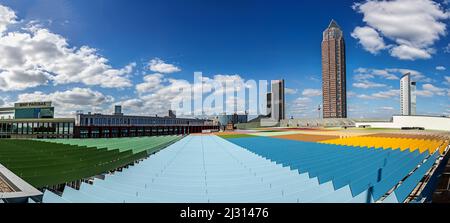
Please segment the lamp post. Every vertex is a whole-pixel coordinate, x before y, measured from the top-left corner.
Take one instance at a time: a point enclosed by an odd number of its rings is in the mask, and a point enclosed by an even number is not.
[[[321,118],[321,106],[319,103],[318,108],[318,116],[320,120]]]

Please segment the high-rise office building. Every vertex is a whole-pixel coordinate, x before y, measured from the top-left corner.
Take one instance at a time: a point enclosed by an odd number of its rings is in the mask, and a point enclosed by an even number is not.
[[[400,80],[400,104],[401,114],[405,116],[417,115],[416,114],[416,82],[411,81],[411,75],[412,74],[408,73],[404,75],[403,75],[401,79]]]
[[[267,94],[267,112],[266,112],[268,116],[270,115],[271,117],[272,108],[272,104],[271,106],[272,100],[272,93],[270,92],[268,93]]]
[[[327,29],[323,32],[322,51],[322,71],[323,109],[323,118],[347,118],[347,106],[346,83],[346,67],[345,44],[343,32],[337,23],[333,19]]]
[[[285,119],[285,84],[284,80],[276,80],[271,82],[271,86],[272,90],[271,95],[271,118],[276,121],[280,121],[284,119]]]

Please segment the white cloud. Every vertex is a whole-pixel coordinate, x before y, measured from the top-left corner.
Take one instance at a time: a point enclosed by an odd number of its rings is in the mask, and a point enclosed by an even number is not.
[[[303,96],[308,97],[313,97],[322,96],[322,90],[318,89],[305,89],[302,93]]]
[[[376,93],[371,94],[371,95],[362,94],[357,96],[358,98],[365,99],[370,99],[368,100],[377,99],[389,99],[396,98],[400,95],[400,91],[398,90],[389,90],[387,91],[383,91]]]
[[[446,90],[447,89],[437,87],[431,84],[425,84],[422,86],[422,90],[417,90],[416,92],[418,96],[427,97],[431,97],[435,95],[440,96],[445,96]]]
[[[133,86],[128,78],[136,64],[133,62],[121,69],[114,69],[108,64],[108,60],[97,53],[97,50],[88,46],[83,46],[79,48],[70,46],[66,38],[52,32],[34,21],[27,24],[15,21],[12,22],[18,23],[20,29],[15,29],[14,31],[6,30],[0,34],[0,53],[2,56],[0,59],[0,90],[7,91],[21,90],[51,83],[56,84],[82,83],[91,86],[97,85],[106,88],[120,88]],[[15,20],[15,13],[8,8],[6,8],[9,13],[13,13],[14,16],[6,16]],[[5,10],[5,7],[1,7],[0,10]],[[3,11],[1,20],[4,20]],[[2,26],[0,20],[0,30]]]
[[[358,88],[367,89],[371,88],[375,88],[386,87],[386,85],[385,84],[370,82],[372,81],[365,81],[363,82],[354,83],[353,86],[353,87]]]
[[[376,54],[387,47],[385,44],[383,39],[376,30],[370,27],[356,27],[352,33],[351,36],[354,38],[359,40],[359,42],[364,48],[365,49],[373,54]]]
[[[47,94],[39,91],[32,93],[25,93],[18,96],[18,102],[39,101],[52,101],[56,107],[55,112],[57,116],[64,117],[71,117],[76,110],[83,110],[97,112],[102,112],[105,108],[104,106],[110,106],[113,101],[114,103],[114,98],[110,96],[106,96],[100,92],[92,90],[88,88],[75,88],[70,90],[64,91],[58,91],[51,93]]]
[[[169,64],[162,60],[158,58],[153,58],[149,63],[148,67],[151,71],[159,73],[167,74],[179,72],[181,71],[181,69],[172,64]]]
[[[392,56],[396,57],[402,60],[407,60],[426,59],[430,59],[431,57],[431,50],[429,49],[423,49],[412,46],[404,45],[400,45],[393,48],[392,48],[390,52]]]
[[[134,98],[136,99],[131,99],[123,101],[117,104],[121,104],[124,110],[125,111],[129,111],[127,110],[133,111],[141,109],[144,105],[145,103],[142,99]]]
[[[382,107],[379,109],[387,111],[392,111],[396,109],[392,107],[384,106],[386,107]]]
[[[432,81],[431,78],[426,77],[425,75],[418,71],[410,69],[402,69],[395,68],[391,69],[386,69],[391,72],[396,72],[402,75],[407,74],[405,73],[410,73],[412,77],[413,81],[424,82],[430,82]]]
[[[438,66],[437,65],[436,70],[441,71],[445,71],[446,69],[446,67],[442,66]]]
[[[373,46],[381,47],[380,42],[376,37],[374,30],[380,36],[388,39],[393,42],[393,47],[390,51],[391,55],[400,59],[405,60],[426,59],[431,58],[431,54],[434,53],[433,45],[442,36],[446,36],[446,25],[443,21],[450,17],[450,13],[446,12],[439,4],[431,0],[397,0],[387,1],[369,0],[362,3],[356,3],[352,6],[354,10],[364,15],[363,21],[373,30],[365,29],[364,36],[361,32],[360,27],[357,27],[354,32],[356,37],[359,38],[361,43],[370,43],[372,47],[366,48],[370,52],[379,52]],[[356,34],[359,29],[360,35]]]
[[[15,23],[16,17],[15,13],[9,8],[2,5],[0,5],[0,35],[6,30],[9,25]]]
[[[431,82],[432,80],[420,72],[415,70],[409,69],[395,68],[379,69],[363,68],[359,68],[355,70],[354,69],[355,76],[354,74],[354,79],[359,82],[361,82],[376,78],[377,77],[387,80],[399,80],[399,77],[403,76],[404,74],[409,73],[412,75],[414,81],[427,82]]]
[[[416,93],[418,96],[425,97],[430,97],[434,96],[434,93],[430,91],[422,90],[417,90]]]
[[[377,98],[391,98],[399,95],[399,90],[388,90],[390,91],[385,91],[373,94],[374,97]]]
[[[357,93],[352,91],[348,91],[347,93],[347,97],[350,98],[356,97],[357,95]]]
[[[354,79],[358,81],[366,81],[373,78],[377,77],[388,80],[397,80],[400,78],[397,76],[401,76],[397,70],[387,69],[375,69],[363,68],[359,68],[354,71],[355,75],[354,74]]]
[[[136,114],[148,114],[149,110],[153,114],[166,115],[174,100],[179,101],[186,98],[193,99],[191,92],[184,92],[181,90],[187,88],[197,92],[203,92],[203,99],[205,100],[207,96],[211,94],[218,95],[241,90],[241,89],[251,87],[245,85],[245,80],[239,75],[227,75],[219,74],[212,77],[203,77],[202,83],[193,84],[186,80],[182,79],[166,78],[161,74],[152,74],[144,77],[144,81],[135,87],[139,94],[137,100],[128,100],[121,103],[130,104],[131,110]],[[230,97],[224,98],[224,102],[227,106],[234,105],[234,96]],[[220,83],[224,86],[229,85],[225,88],[213,90],[212,81]],[[241,100],[237,100],[238,106],[244,104],[244,101],[240,99]],[[217,105],[217,107],[222,109],[224,105]]]
[[[312,100],[310,98],[304,97],[300,97],[287,104],[287,109],[290,116],[308,116],[312,107],[311,102],[312,104]]]
[[[163,80],[163,75],[158,73],[155,74],[147,75],[144,77],[144,82],[137,85],[136,84],[136,89],[140,94],[145,93],[151,92],[160,88]]]
[[[446,76],[444,77],[448,85],[449,83],[450,85],[450,76]]]
[[[299,91],[297,89],[285,88],[285,93],[288,94],[292,95],[297,93]]]
[[[444,48],[444,52],[449,53],[450,53],[450,43]]]

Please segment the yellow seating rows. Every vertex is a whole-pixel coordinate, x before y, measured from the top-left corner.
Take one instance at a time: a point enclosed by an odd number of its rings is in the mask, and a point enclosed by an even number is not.
[[[447,141],[440,139],[423,139],[401,138],[375,137],[365,136],[360,137],[352,137],[336,139],[322,141],[318,143],[329,144],[359,147],[390,149],[394,150],[399,149],[402,151],[409,150],[411,153],[417,150],[421,153],[427,152],[427,151],[431,154],[438,150],[443,154],[445,150],[445,148],[449,145]]]

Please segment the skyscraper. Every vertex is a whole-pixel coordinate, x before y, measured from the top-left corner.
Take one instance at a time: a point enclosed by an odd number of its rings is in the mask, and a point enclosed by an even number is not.
[[[400,80],[400,104],[401,114],[405,116],[417,115],[416,114],[416,82],[411,81],[411,75],[412,74],[408,73],[404,75],[403,75],[401,79]]]
[[[323,118],[347,118],[347,106],[346,83],[346,67],[345,44],[343,32],[337,23],[333,19],[327,29],[323,32],[322,51],[322,71],[323,109]]]
[[[268,93],[267,94],[267,115],[270,115],[271,117],[272,109],[272,93],[270,92]]]
[[[276,80],[271,82],[271,86],[272,90],[271,95],[271,119],[278,121],[285,119],[285,84],[284,80]]]

